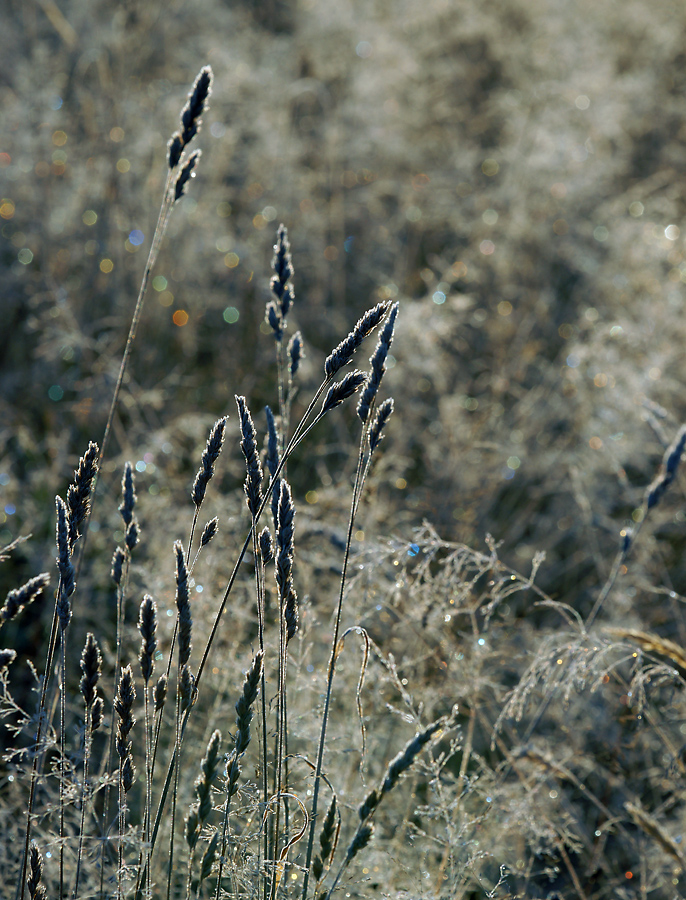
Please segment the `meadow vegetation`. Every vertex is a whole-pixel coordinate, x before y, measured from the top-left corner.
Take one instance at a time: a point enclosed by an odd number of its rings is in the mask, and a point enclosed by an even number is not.
[[[672,898],[685,896],[686,577],[683,472],[686,296],[684,10],[670,1],[614,3],[548,2],[255,0],[158,3],[6,0],[0,68],[0,263],[3,278],[0,341],[0,897],[482,898]]]

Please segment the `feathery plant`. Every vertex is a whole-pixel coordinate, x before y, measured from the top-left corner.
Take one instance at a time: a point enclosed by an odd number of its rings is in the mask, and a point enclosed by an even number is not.
[[[267,437],[263,453],[246,397],[236,396],[249,525],[207,634],[197,637],[191,591],[193,572],[205,548],[218,537],[220,520],[209,518],[197,538],[202,507],[227,437],[228,415],[220,417],[210,431],[191,492],[193,511],[186,542],[177,539],[172,546],[176,586],[176,616],[168,647],[162,645],[156,600],[147,592],[137,608],[138,651],[126,621],[132,555],[140,540],[134,470],[128,461],[124,466],[120,512],[125,538],[112,557],[111,575],[116,597],[115,651],[104,660],[97,634],[88,633],[80,658],[80,712],[72,692],[68,635],[81,601],[77,584],[99,470],[105,454],[148,283],[172,211],[194,175],[201,151],[188,152],[211,94],[212,72],[205,66],[197,78],[168,147],[168,168],[160,213],[138,295],[101,444],[90,443],[64,499],[56,498],[57,585],[52,627],[41,677],[36,732],[23,758],[30,761],[24,838],[14,886],[17,899],[47,897],[43,859],[36,839],[39,834],[57,847],[57,897],[136,897],[231,897],[244,895],[248,871],[258,878],[250,893],[268,900],[282,896],[331,897],[353,858],[370,842],[375,809],[419,756],[452,722],[445,717],[424,728],[389,765],[379,788],[369,793],[360,810],[360,823],[342,857],[336,858],[344,816],[335,789],[336,773],[325,773],[325,758],[337,663],[347,633],[362,633],[367,649],[357,694],[358,704],[371,641],[359,624],[342,633],[351,545],[364,486],[393,408],[392,399],[378,400],[399,308],[384,300],[369,309],[325,359],[323,377],[300,416],[293,418],[304,339],[299,330],[284,344],[294,294],[294,270],[286,227],[278,228],[272,263],[271,297],[265,312],[275,340],[278,415],[266,407]],[[286,464],[315,426],[356,394],[361,433],[326,672],[326,687],[315,745],[296,756],[307,763],[313,778],[311,792],[291,779],[289,739],[293,732],[287,699],[290,647],[300,628],[301,605],[296,586],[296,504]],[[206,708],[205,674],[227,620],[225,612],[252,551],[255,632],[258,640],[235,709],[235,733],[224,753],[221,730],[215,728],[205,748],[181,835],[177,812],[186,795],[183,771],[197,754],[196,729],[188,728],[195,710]],[[9,594],[0,613],[0,624],[14,618],[49,585],[50,576],[43,573]],[[367,371],[346,369],[365,340],[379,328],[379,338]],[[10,649],[0,652],[3,698],[9,704],[8,669],[17,655]],[[254,791],[244,771],[247,752],[255,753],[260,784]],[[333,796],[323,821],[319,809],[323,783]],[[78,732],[80,747],[70,743],[72,716],[83,723]],[[251,752],[251,728],[257,712],[258,748]],[[48,748],[56,749],[57,762],[44,772]],[[51,685],[53,660],[59,646],[57,684]],[[153,684],[156,661],[167,657],[163,671]],[[56,778],[58,797],[56,805],[48,798]],[[171,686],[174,710],[165,709]],[[108,695],[103,675],[112,677]]]

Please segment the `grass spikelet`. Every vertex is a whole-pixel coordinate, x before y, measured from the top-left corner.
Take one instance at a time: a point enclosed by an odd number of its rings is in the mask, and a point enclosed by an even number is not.
[[[235,705],[237,730],[234,740],[234,748],[227,760],[225,771],[225,792],[226,798],[223,817],[220,860],[215,897],[219,897],[220,888],[228,836],[228,824],[231,798],[237,793],[241,769],[240,761],[251,740],[250,726],[253,716],[253,706],[257,698],[263,667],[263,651],[259,650],[255,656],[245,678],[241,695]]]
[[[215,729],[208,743],[206,753],[201,763],[201,774],[196,781],[195,788],[198,804],[198,813],[201,826],[207,821],[212,809],[212,784],[216,776],[220,761],[220,752],[222,736],[219,730]]]
[[[115,585],[120,586],[121,584],[124,563],[126,558],[126,554],[121,547],[117,547],[114,552],[111,567],[111,576]]]
[[[180,709],[182,713],[190,708],[194,702],[194,695],[195,685],[194,678],[189,665],[185,664],[181,669],[179,677],[179,689]]]
[[[375,416],[369,431],[369,438],[370,452],[373,453],[383,438],[383,431],[394,409],[394,402],[392,398],[388,398],[379,405]]]
[[[296,331],[289,341],[287,349],[289,364],[289,374],[291,379],[294,378],[298,371],[300,363],[304,356],[303,349],[303,339],[300,331]]]
[[[357,413],[362,422],[366,423],[386,369],[386,360],[392,343],[395,324],[399,307],[399,303],[394,303],[392,307],[388,318],[379,336],[379,340],[370,361],[370,371],[364,389],[361,394],[357,409]]]
[[[682,425],[672,443],[665,452],[659,474],[646,490],[645,501],[646,509],[649,510],[658,504],[674,480],[686,443],[686,425]]]
[[[43,858],[35,842],[31,841],[29,860],[29,871],[27,881],[27,886],[31,900],[47,900],[47,890],[42,882],[43,874]]]
[[[140,604],[138,626],[142,641],[138,659],[140,664],[143,679],[147,687],[154,668],[154,657],[157,647],[157,608],[153,597],[146,594]]]
[[[365,821],[371,815],[378,805],[380,801],[380,792],[376,789],[371,789],[358,809],[358,815],[361,821]]]
[[[236,396],[236,401],[239,412],[241,436],[241,449],[246,460],[247,474],[244,486],[248,507],[253,518],[257,515],[262,501],[262,495],[261,486],[263,475],[257,448],[257,436],[255,427],[244,397]]]
[[[345,863],[346,865],[350,863],[358,853],[368,845],[373,835],[373,825],[370,824],[366,825],[361,825],[358,829],[349,846],[346,852]]]
[[[49,584],[50,578],[49,573],[43,573],[31,579],[19,588],[9,591],[6,597],[5,602],[0,610],[0,624],[9,621],[19,614],[26,606],[31,604],[43,591],[45,587]]]
[[[334,383],[329,389],[322,404],[321,415],[322,415],[333,409],[342,403],[349,397],[353,395],[365,382],[367,378],[366,374],[360,370],[355,370],[349,373],[339,382]]]
[[[250,726],[253,716],[253,706],[257,697],[262,673],[263,653],[258,651],[246,675],[241,696],[236,703],[236,721],[237,729],[233,751],[227,764],[227,794],[230,798],[237,791],[237,783],[240,772],[239,760],[246,750],[250,742],[251,737]]]
[[[125,525],[125,543],[130,553],[137,546],[139,539],[140,529],[134,513],[137,497],[135,490],[133,468],[130,462],[126,462],[122,482],[122,501],[119,507],[119,511]]]
[[[265,527],[260,534],[259,539],[259,543],[260,551],[263,563],[266,566],[274,559],[274,549],[272,536],[268,527]]]
[[[421,751],[437,731],[445,726],[446,720],[440,719],[415,736],[389,764],[381,786],[370,790],[358,809],[360,823],[326,897],[332,896],[347,866],[359,852],[367,846],[373,834],[372,817],[383,797],[393,789],[403,773],[409,769]]]
[[[285,479],[281,479],[281,488],[278,507],[278,519],[276,535],[277,548],[275,574],[281,597],[285,599],[289,582],[291,578],[294,547],[294,523],[295,509],[291,494],[290,487]]]
[[[266,320],[272,329],[276,340],[280,342],[287,325],[287,316],[294,299],[293,287],[290,281],[294,274],[290,251],[290,245],[286,228],[282,223],[277,230],[277,240],[274,246],[274,255],[272,261],[272,267],[275,273],[270,282],[270,287],[274,297],[267,303],[266,312]]]
[[[197,806],[192,806],[189,810],[188,814],[186,818],[184,831],[186,842],[191,852],[189,859],[189,871],[192,863],[192,852],[195,848],[200,832],[199,816]]]
[[[195,168],[202,154],[202,150],[194,150],[184,162],[175,181],[174,194],[174,202],[178,201],[184,196],[187,191],[190,179],[195,177]]]
[[[368,310],[358,321],[353,329],[348,335],[332,352],[325,361],[324,371],[327,378],[331,378],[344,366],[351,360],[353,355],[365,339],[383,319],[390,306],[390,301],[382,301],[374,307]]]
[[[128,792],[133,783],[134,770],[131,752],[132,744],[127,738],[136,721],[132,711],[136,695],[131,667],[126,665],[121,671],[116,699],[114,705],[114,709],[118,717],[116,741],[116,751],[120,761],[121,777],[124,793]]]
[[[98,730],[102,725],[104,713],[104,702],[102,697],[97,696],[94,701],[91,710],[91,730],[94,732]]]
[[[286,626],[286,643],[290,642],[297,632],[299,625],[298,600],[292,579],[290,579],[288,586],[288,591],[284,606],[284,611],[283,613]]]
[[[122,501],[118,509],[125,526],[129,526],[133,520],[135,506],[137,499],[135,491],[133,469],[131,462],[127,461],[124,467],[124,471],[121,488],[122,492]]]
[[[78,468],[74,473],[74,481],[69,487],[67,493],[67,505],[69,512],[69,538],[72,551],[74,546],[80,535],[80,526],[87,519],[90,509],[90,499],[98,469],[98,462],[99,448],[95,442],[90,442],[86,452],[80,459]]]
[[[400,777],[412,764],[424,747],[431,739],[436,732],[446,725],[442,719],[431,724],[423,731],[416,735],[396,757],[389,764],[381,789],[382,796],[390,792],[397,783]]]
[[[186,665],[190,657],[192,632],[192,617],[189,597],[188,574],[183,547],[180,541],[174,543],[174,549],[176,557],[176,581],[177,585],[176,600],[178,615],[178,634],[179,664],[180,668]]]
[[[194,482],[191,496],[196,508],[200,507],[204,499],[208,483],[214,475],[214,466],[221,452],[224,438],[227,417],[222,417],[216,421],[210,432],[206,445],[201,458],[201,464]]]
[[[84,701],[87,710],[91,709],[97,697],[97,684],[101,675],[102,659],[98,645],[92,633],[88,633],[81,658],[80,665],[83,674],[80,681],[80,688]]]
[[[221,733],[216,729],[210,738],[205,755],[201,763],[201,773],[195,781],[195,790],[197,801],[190,809],[186,822],[186,840],[190,851],[188,863],[187,890],[187,897],[190,893],[193,852],[203,827],[212,812],[212,784],[216,776],[220,761]],[[209,876],[214,857],[208,862],[209,868],[205,875],[201,877],[201,881]],[[215,851],[219,833],[215,831],[214,839]],[[205,864],[206,850],[201,867]]]
[[[212,869],[216,861],[220,836],[220,832],[217,828],[212,835],[202,858],[199,875],[198,896],[200,896],[200,891],[202,884],[211,874]]]
[[[312,870],[318,884],[320,883],[325,870],[330,863],[334,855],[340,829],[340,816],[338,812],[336,795],[333,795],[319,836],[320,852],[315,858],[312,865]]]
[[[218,531],[218,518],[214,517],[206,523],[202,533],[200,543],[201,547],[204,547],[209,544],[216,535]]]
[[[126,545],[130,553],[137,545],[140,538],[140,528],[137,521],[134,519],[127,528],[125,538]]]
[[[56,534],[56,541],[58,553],[57,564],[61,580],[59,600],[64,601],[73,594],[75,587],[75,574],[71,559],[68,525],[68,513],[66,505],[60,496],[56,496],[57,517]]]
[[[156,714],[162,710],[166,701],[168,689],[168,677],[166,674],[162,674],[156,682],[154,693],[154,713]]]
[[[201,118],[206,108],[211,91],[213,76],[210,66],[204,66],[199,73],[189,94],[188,99],[181,112],[181,129],[174,134],[169,142],[168,153],[168,163],[170,169],[174,169],[180,161],[182,152],[199,131],[201,122]]]

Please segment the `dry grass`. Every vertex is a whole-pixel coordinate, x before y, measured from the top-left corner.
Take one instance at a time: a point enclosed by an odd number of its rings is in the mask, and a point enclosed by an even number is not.
[[[0,884],[26,884],[29,896],[134,896],[152,888],[153,896],[271,895],[412,898],[677,897],[682,895],[685,584],[682,498],[684,298],[682,12],[666,0],[625,5],[619,29],[614,4],[478,3],[327,3],[322,0],[122,6],[9,2],[3,45],[0,247],[6,329],[0,337],[0,546],[23,536],[0,564],[2,726]],[[215,73],[208,111],[209,71],[201,75],[176,126],[185,91],[205,58]],[[443,724],[415,759],[412,744],[437,720]],[[92,516],[87,509],[96,457],[101,462]],[[378,331],[360,348],[365,319],[367,308]],[[57,492],[59,579],[52,567]],[[34,815],[26,841],[26,802],[33,791]]]

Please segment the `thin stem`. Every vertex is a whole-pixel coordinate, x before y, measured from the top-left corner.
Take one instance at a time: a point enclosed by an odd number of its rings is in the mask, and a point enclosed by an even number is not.
[[[86,714],[84,740],[84,762],[83,781],[81,793],[81,810],[79,836],[75,880],[75,884],[73,892],[73,900],[77,900],[82,859],[85,823],[85,810],[87,799],[87,790],[90,758],[92,745],[92,731],[91,726],[92,718],[90,706],[86,706]]]
[[[66,629],[61,629],[60,668],[60,752],[59,815],[59,834],[60,842],[59,865],[59,880],[60,884],[59,893],[60,898],[64,898],[64,846],[65,836],[64,821],[66,762],[65,739],[66,704],[65,692],[66,688]]]
[[[153,724],[150,719],[149,700],[149,686],[146,681],[144,688],[144,716],[145,750],[146,783],[145,798],[144,829],[144,848],[147,857],[150,853],[149,846],[151,821],[152,807],[152,767],[151,754],[152,732]]]
[[[365,428],[361,438],[347,533],[339,592],[327,674],[327,685],[317,755],[306,859],[304,868],[302,900],[306,899],[314,845],[319,794],[322,778],[323,758],[332,694],[332,689],[336,663],[345,586],[355,518],[364,484],[369,468],[370,454],[365,467],[364,462],[364,450],[367,433]]]
[[[117,588],[116,643],[116,652],[112,696],[117,697],[121,667],[125,593],[127,589],[130,563],[130,552],[127,547],[125,551],[124,566],[121,581]],[[111,827],[109,820],[109,813],[111,786],[108,778],[105,787],[102,816],[102,840],[100,858],[100,898],[104,897],[104,890],[105,850],[108,834]],[[115,730],[113,713],[108,740],[108,749],[107,754],[103,761],[107,772],[111,772],[113,767],[114,751],[114,738]]]
[[[45,669],[41,687],[41,693],[38,712],[38,722],[36,734],[34,741],[34,755],[31,772],[22,863],[20,878],[14,897],[24,900],[26,885],[26,877],[29,854],[31,829],[31,820],[35,799],[35,792],[39,769],[42,764],[44,752],[41,748],[45,719],[46,698],[49,679],[49,674],[52,668],[56,644],[58,620],[57,611],[57,598],[59,598],[62,586],[61,577],[58,583]]]
[[[167,174],[162,201],[149,253],[143,275],[113,394],[98,458],[98,471],[102,471],[102,465],[111,431],[120,393],[143,309],[145,296],[150,276],[158,255],[174,204],[172,184],[176,172],[170,170]],[[76,578],[78,580],[81,564],[84,558],[90,523],[97,492],[97,482],[93,487],[90,500],[90,506],[83,525],[80,554],[75,566]]]
[[[119,831],[118,854],[117,887],[117,896],[118,900],[122,900],[123,896],[122,886],[124,875],[124,836],[126,825],[127,799],[123,781],[122,765],[120,765],[119,780]]]
[[[647,512],[645,502],[641,508],[643,512],[643,516],[634,530],[629,544],[622,547],[616,556],[610,574],[597,599],[585,623],[585,628],[588,630],[595,620],[603,605],[610,593],[635,541],[636,541]]]
[[[276,861],[278,854],[278,845],[283,773],[284,735],[286,724],[284,714],[284,694],[286,663],[286,631],[284,611],[288,588],[286,587],[280,591],[278,616],[279,622],[279,646],[277,688],[277,728],[276,741],[275,784],[276,810],[273,816],[272,839],[272,860]],[[271,900],[275,898],[277,886],[276,870],[272,876],[269,894]]]
[[[259,545],[257,533],[258,516],[253,518],[251,530],[255,568],[258,620],[258,635],[260,650],[264,655],[265,614],[266,616],[263,569],[259,552]],[[261,707],[262,739],[262,784],[264,808],[267,809],[268,795],[268,742],[266,701],[265,697],[266,691],[266,685],[265,674],[263,665],[261,676]],[[268,857],[269,849],[268,833],[266,828],[264,832],[263,850],[265,861]]]
[[[174,789],[172,795],[172,805],[170,827],[169,861],[168,866],[167,889],[167,900],[170,900],[171,894],[171,885],[174,857],[175,826],[180,766],[176,765],[174,771]],[[181,727],[181,667],[179,663],[177,670],[177,683],[176,700],[175,721],[176,725],[175,744],[173,754],[173,759],[179,759],[180,755],[182,734]]]
[[[288,416],[286,406],[286,393],[284,383],[284,361],[283,342],[282,337],[277,337],[275,343],[277,370],[277,381],[278,399],[281,424],[281,445],[278,450],[283,453],[285,446],[286,438],[288,427]]]

